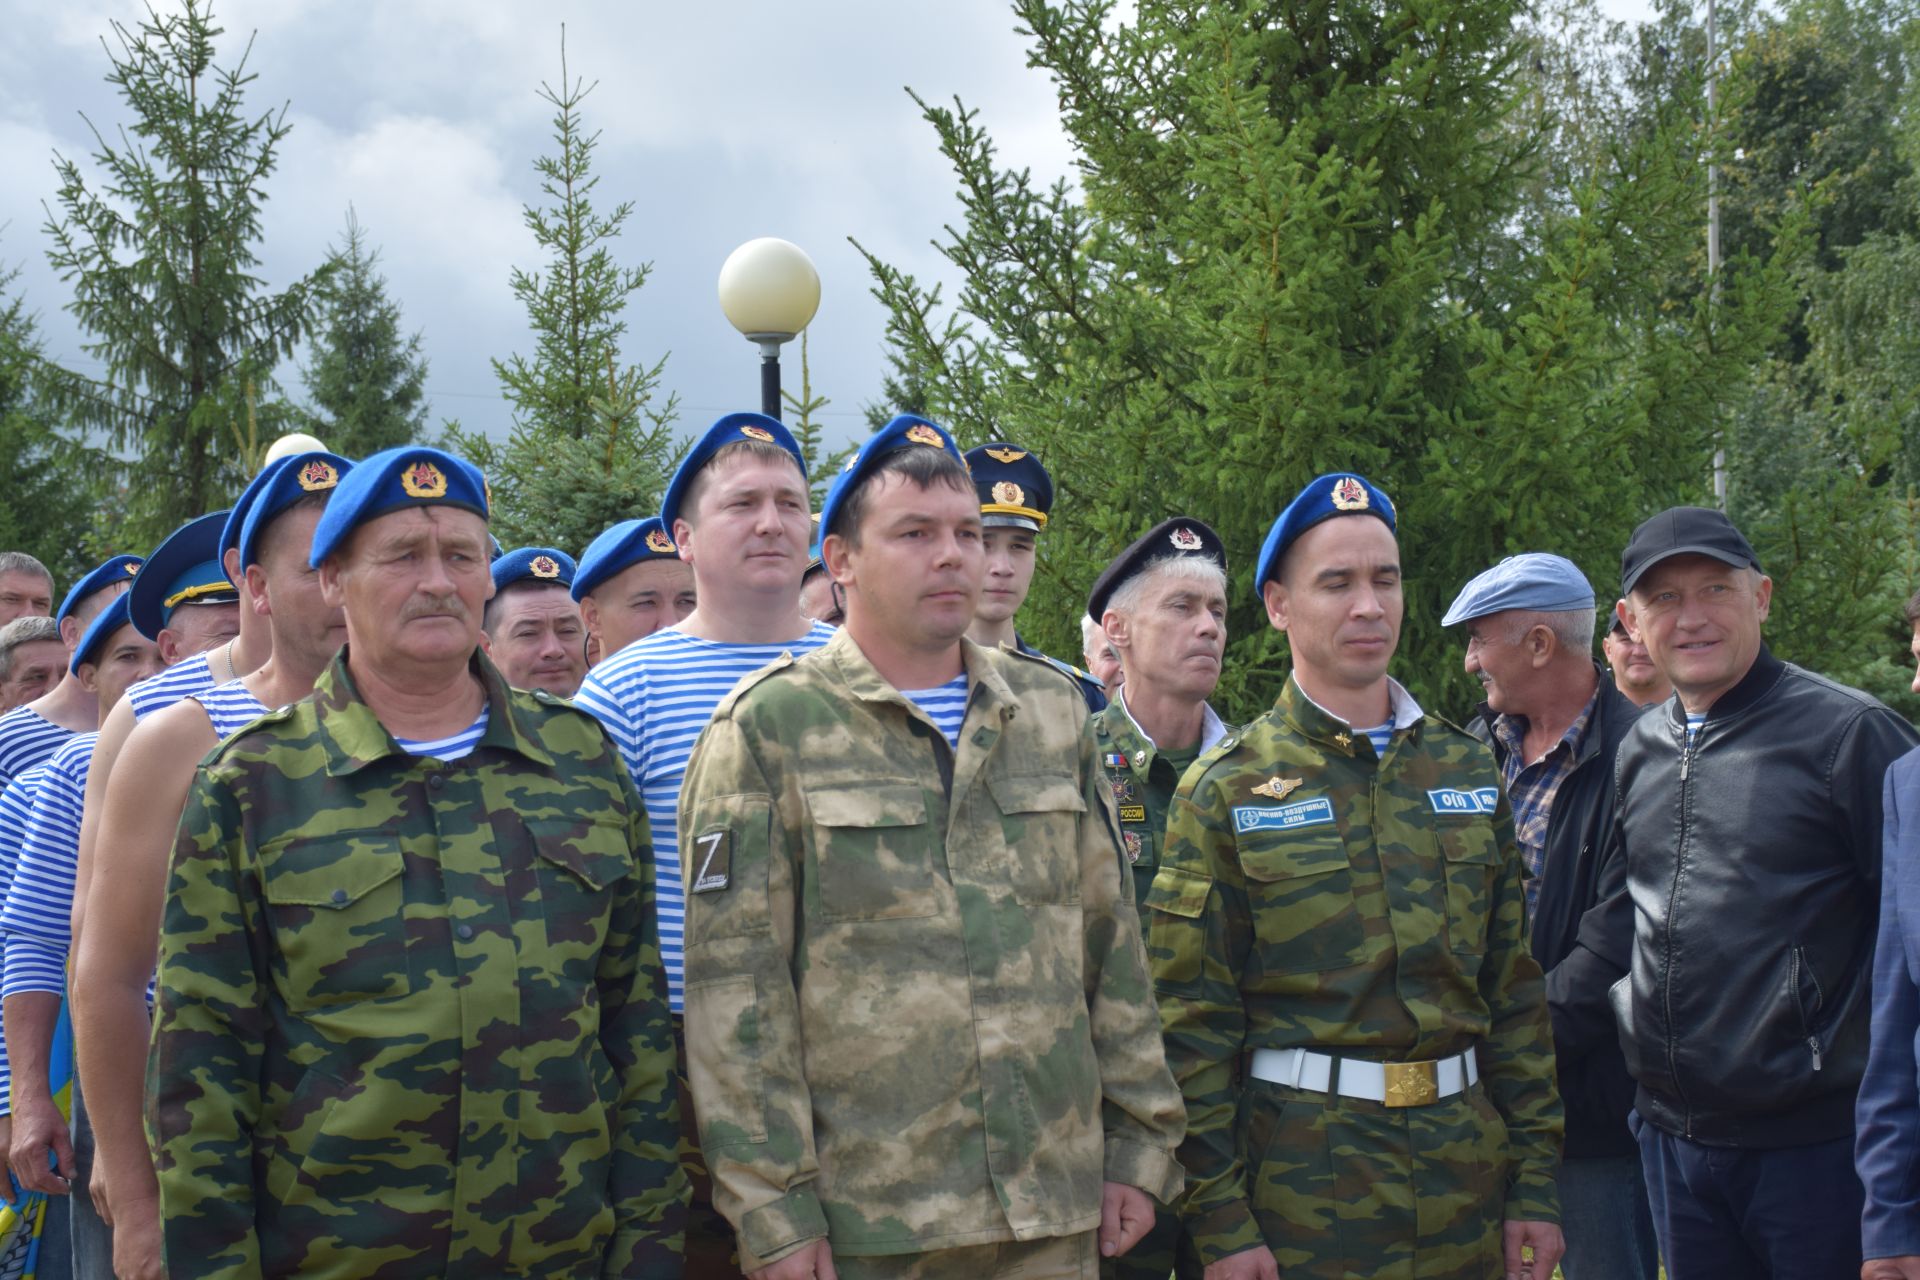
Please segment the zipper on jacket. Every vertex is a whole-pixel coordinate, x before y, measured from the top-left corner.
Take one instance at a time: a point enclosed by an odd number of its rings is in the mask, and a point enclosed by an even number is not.
[[[1812,1030],[1813,1017],[1807,1013],[1800,994],[1801,969],[1805,968],[1807,978],[1813,983],[1815,996],[1815,1013],[1817,1014],[1824,1002],[1818,979],[1811,966],[1803,961],[1803,948],[1797,945],[1790,949],[1790,979],[1796,1003],[1801,1008],[1803,1023],[1809,1031],[1804,1040],[1810,1052],[1812,1069],[1816,1073],[1822,1070],[1822,1052],[1818,1037]]]
[[[1679,774],[1680,785],[1679,804],[1682,819],[1680,839],[1677,844],[1667,917],[1665,970],[1663,976],[1662,1000],[1666,1016],[1665,1038],[1670,1075],[1681,1100],[1685,1115],[1684,1136],[1692,1140],[1692,1110],[1680,1078],[1674,1029],[1671,969],[1674,951],[1673,937],[1683,859],[1686,855],[1690,832],[1688,791],[1687,785],[1691,760],[1697,748],[1698,734],[1688,735],[1683,725],[1683,743]]]

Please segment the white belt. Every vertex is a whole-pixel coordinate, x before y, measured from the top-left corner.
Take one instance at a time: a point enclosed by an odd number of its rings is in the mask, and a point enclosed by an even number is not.
[[[1401,1107],[1425,1105],[1460,1093],[1479,1081],[1476,1057],[1471,1050],[1439,1060],[1407,1063],[1384,1063],[1348,1058],[1340,1058],[1299,1048],[1279,1050],[1259,1049],[1252,1052],[1249,1074],[1259,1080],[1326,1094],[1334,1077],[1334,1064],[1338,1062],[1337,1091],[1339,1095]]]

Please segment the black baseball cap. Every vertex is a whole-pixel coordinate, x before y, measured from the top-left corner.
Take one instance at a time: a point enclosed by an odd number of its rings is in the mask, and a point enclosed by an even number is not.
[[[1723,512],[1709,508],[1682,506],[1660,512],[1637,527],[1622,554],[1621,595],[1629,594],[1648,569],[1665,559],[1684,554],[1702,554],[1730,565],[1761,570],[1754,549]]]

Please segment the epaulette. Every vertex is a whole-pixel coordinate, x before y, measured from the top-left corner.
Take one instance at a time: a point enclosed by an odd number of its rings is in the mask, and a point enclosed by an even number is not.
[[[730,715],[733,707],[740,697],[770,677],[793,666],[796,660],[790,649],[771,662],[743,678],[718,705],[713,714],[714,720]]]
[[[1036,664],[1068,679],[1073,685],[1074,694],[1079,697],[1082,693],[1078,677],[1068,665],[1044,653],[1029,654],[1011,646],[1003,646],[995,652]]]
[[[216,743],[200,761],[200,767],[206,767],[217,763],[231,750],[244,746],[246,740],[266,729],[290,719],[300,704],[296,702],[269,711],[226,738]]]

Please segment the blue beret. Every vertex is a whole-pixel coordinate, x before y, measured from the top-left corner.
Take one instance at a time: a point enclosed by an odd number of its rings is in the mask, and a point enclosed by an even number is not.
[[[1470,580],[1453,601],[1441,623],[1448,627],[1502,611],[1519,609],[1549,612],[1592,610],[1596,607],[1596,596],[1587,578],[1571,560],[1549,553],[1525,553],[1506,558]]]
[[[316,568],[344,544],[357,526],[405,507],[452,505],[488,518],[490,497],[483,474],[474,464],[443,451],[423,446],[408,446],[379,452],[356,465],[339,483],[315,529],[309,565]]]
[[[572,597],[578,602],[608,579],[636,563],[652,559],[678,560],[678,548],[660,516],[619,522],[598,534],[583,552],[571,589]]]
[[[103,589],[119,583],[132,581],[143,563],[143,557],[123,554],[108,559],[82,577],[65,595],[55,615],[55,621],[64,620],[87,597]]]
[[[1265,540],[1258,559],[1254,584],[1257,597],[1262,594],[1265,583],[1277,573],[1282,557],[1292,542],[1312,527],[1330,518],[1348,515],[1368,515],[1380,518],[1391,531],[1397,527],[1394,507],[1386,495],[1363,477],[1350,473],[1330,473],[1316,478],[1305,486],[1274,522]]]
[[[94,662],[99,647],[119,629],[129,624],[129,609],[130,593],[123,593],[116,597],[92,620],[71,657],[69,667],[70,672],[77,674],[82,663]]]
[[[166,626],[176,608],[186,603],[221,603],[238,599],[237,587],[227,578],[220,559],[220,539],[230,512],[222,510],[193,519],[171,533],[144,562],[128,590],[129,619],[140,633],[153,641]]]
[[[1035,455],[1020,446],[995,441],[968,451],[965,456],[979,497],[984,525],[1040,530],[1046,525],[1055,495],[1050,475]]]
[[[936,424],[915,415],[903,414],[895,417],[865,442],[848,462],[829,490],[821,510],[818,534],[820,543],[833,532],[833,526],[848,493],[862,482],[883,457],[901,449],[915,447],[933,447],[942,449],[964,465],[965,459],[947,432]]]
[[[792,455],[804,479],[807,474],[807,467],[798,444],[785,426],[779,420],[759,413],[737,412],[725,415],[715,422],[687,453],[669,483],[663,497],[660,518],[667,533],[671,535],[676,520],[682,517],[681,506],[696,475],[722,447],[747,441],[775,445]]]
[[[313,493],[330,493],[353,467],[352,461],[325,451],[311,451],[281,457],[260,472],[245,490],[230,513],[221,538],[222,560],[228,550],[238,551],[240,572],[256,561],[259,541],[269,524],[288,509]]]
[[[491,572],[496,592],[521,581],[543,582],[571,588],[576,576],[576,564],[572,557],[557,549],[541,547],[525,547],[506,553],[492,563]]]

